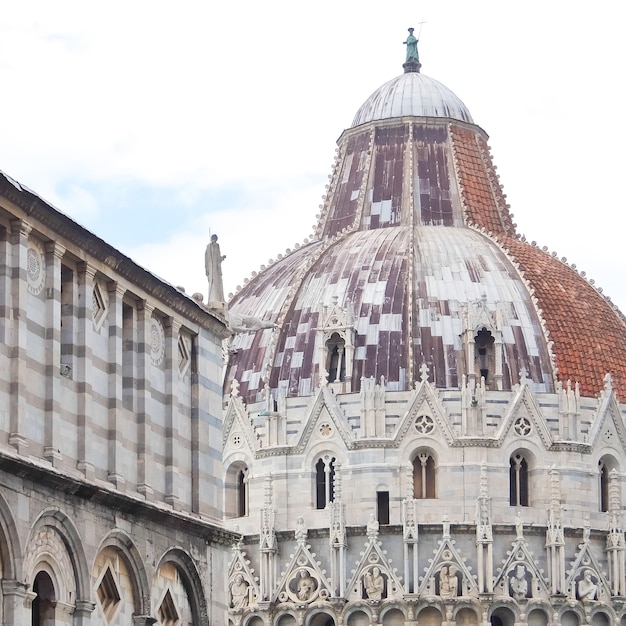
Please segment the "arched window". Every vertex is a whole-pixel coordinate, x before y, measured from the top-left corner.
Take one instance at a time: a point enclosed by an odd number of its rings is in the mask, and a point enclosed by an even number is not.
[[[619,494],[619,489],[616,484],[612,495],[611,483],[613,479],[614,470],[619,471],[619,467],[615,458],[609,454],[602,456],[598,463],[598,500],[599,510],[603,512],[609,512],[612,506],[616,508],[621,508]],[[611,503],[613,497],[616,501]]]
[[[226,474],[225,489],[225,509],[226,517],[231,518],[243,517],[248,515],[249,501],[249,488],[248,484],[249,474],[248,467],[242,462],[237,462],[230,466]]]
[[[337,333],[333,333],[326,343],[327,352],[326,363],[327,379],[329,383],[337,382],[341,382],[345,380],[346,367],[345,358],[345,340]]]
[[[491,382],[489,376],[495,372],[494,344],[495,340],[490,331],[483,327],[474,338],[475,344],[475,359],[477,366],[477,374],[485,380],[486,386]]]
[[[511,456],[510,461],[510,506],[529,506],[528,471],[528,461],[519,453]]]
[[[331,457],[326,455],[317,461],[315,466],[316,472],[316,509],[324,509],[328,503],[334,500],[335,457]]]
[[[419,453],[413,461],[413,474],[414,498],[419,499],[432,499],[436,497],[436,477],[435,462],[432,455],[425,451]]]

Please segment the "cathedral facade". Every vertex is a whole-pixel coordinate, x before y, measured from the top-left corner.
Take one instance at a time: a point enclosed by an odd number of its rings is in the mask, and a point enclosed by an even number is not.
[[[192,298],[155,277],[8,176],[0,174],[0,291],[1,295],[0,350],[0,623],[13,626],[112,624],[140,626],[222,623],[227,603],[221,582],[235,535],[224,530],[222,522],[221,407],[222,340],[228,335],[224,321]]]
[[[491,158],[486,135],[460,99],[444,85],[422,74],[410,40],[403,74],[377,89],[357,112],[351,127],[342,134],[314,236],[253,276],[229,303],[230,313],[259,320],[267,327],[238,331],[228,343],[223,444],[227,527],[241,533],[228,570],[229,619],[233,626],[428,625],[603,625],[625,623],[625,549],[623,523],[625,453],[626,327],[623,315],[571,265],[518,235]]]

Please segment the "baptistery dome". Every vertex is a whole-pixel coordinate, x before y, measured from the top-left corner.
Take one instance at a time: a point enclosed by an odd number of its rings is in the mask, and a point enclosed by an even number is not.
[[[439,82],[418,72],[407,72],[389,81],[376,90],[357,111],[352,126],[357,126],[371,121],[397,117],[413,116],[426,117],[442,117],[472,123],[472,119],[468,110],[461,100],[449,89]]]
[[[275,396],[293,397],[313,394],[321,386],[331,384],[340,392],[358,392],[364,379],[384,380],[387,389],[409,390],[425,370],[430,381],[440,388],[459,388],[464,381],[483,381],[488,390],[508,390],[525,378],[538,392],[552,392],[568,381],[579,386],[580,394],[596,396],[609,372],[617,393],[625,393],[626,326],[620,312],[570,265],[518,236],[492,163],[486,136],[457,95],[436,81],[419,74],[419,63],[405,66],[405,73],[377,89],[359,109],[350,128],[339,137],[337,157],[313,239],[254,276],[229,304],[231,314],[263,321],[267,327],[237,334],[231,342],[226,391],[234,379],[244,400],[259,401],[268,390]]]

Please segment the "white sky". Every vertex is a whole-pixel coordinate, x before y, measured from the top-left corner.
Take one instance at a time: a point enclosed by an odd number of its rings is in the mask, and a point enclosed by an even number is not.
[[[380,85],[403,71],[405,29],[426,19],[419,45],[423,73],[444,83],[461,98],[490,137],[492,152],[520,232],[578,265],[626,312],[624,202],[624,22],[626,5],[615,0],[580,3],[551,0],[518,2],[454,0],[340,0],[306,3],[240,0],[236,2],[113,0],[105,3],[59,0],[0,0],[0,168],[154,273],[190,292],[206,292],[203,257],[210,231],[219,235],[227,293],[259,266],[310,235],[334,156],[335,142],[363,101]]]

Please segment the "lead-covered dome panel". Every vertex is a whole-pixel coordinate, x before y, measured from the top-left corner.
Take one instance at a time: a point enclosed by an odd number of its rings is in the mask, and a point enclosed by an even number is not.
[[[352,127],[373,121],[406,116],[432,117],[449,118],[469,123],[473,123],[472,117],[463,102],[449,89],[437,81],[417,72],[410,72],[401,75],[389,81],[376,90],[359,109],[353,121]]]

